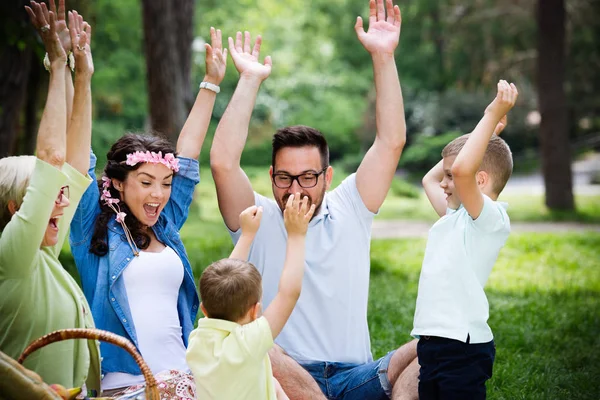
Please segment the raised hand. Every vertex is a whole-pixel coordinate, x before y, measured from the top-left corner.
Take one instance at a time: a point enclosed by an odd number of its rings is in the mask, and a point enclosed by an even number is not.
[[[308,207],[308,198],[306,195],[302,200],[299,192],[294,195],[289,196],[284,213],[284,222],[288,235],[288,236],[295,235],[305,235],[307,231],[309,223],[315,210],[315,203]]]
[[[220,29],[215,30],[215,27],[210,27],[211,44],[205,43],[206,55],[206,76],[204,81],[219,85],[225,76],[227,55],[227,49],[222,50],[222,38]]]
[[[367,33],[364,31],[362,18],[358,16],[355,26],[355,30],[359,40],[368,52],[372,54],[381,53],[393,54],[398,44],[401,25],[401,15],[399,7],[393,5],[392,0],[386,0],[386,5],[384,8],[384,0],[370,0],[369,7],[369,25]],[[386,16],[386,7],[387,9],[387,19]]]
[[[518,91],[516,87],[513,83],[509,83],[505,80],[500,80],[497,85],[498,90],[496,98],[492,102],[486,109],[486,113],[489,113],[497,117],[501,124],[504,120],[504,125],[506,125],[506,115],[515,104],[518,97]],[[501,128],[500,131],[505,128],[504,127]],[[498,130],[498,125],[495,131]]]
[[[34,1],[30,1],[31,7],[25,5],[25,8],[30,17],[31,22],[36,30],[37,30],[43,42],[51,63],[59,61],[65,65],[67,58],[67,54],[61,44],[57,31],[56,22],[57,22],[55,13],[53,11],[49,11],[45,3],[40,4]]]
[[[233,39],[229,36],[229,50],[235,66],[238,71],[241,75],[249,76],[259,78],[261,81],[267,78],[271,74],[272,61],[270,56],[265,57],[264,64],[259,63],[260,48],[262,41],[261,35],[257,36],[254,46],[251,51],[251,44],[250,33],[246,31],[243,44],[242,43],[242,33],[237,31],[235,45]]]
[[[50,6],[50,10],[55,14],[57,18],[55,22],[56,30],[57,33],[62,46],[67,55],[72,49],[72,43],[71,38],[65,17],[65,0],[59,0],[58,12],[54,0],[49,1]]]
[[[246,235],[250,235],[254,236],[259,229],[260,223],[262,217],[263,209],[262,207],[258,207],[256,205],[249,207],[242,212],[239,217],[239,221],[242,232],[242,234]]]
[[[82,16],[76,11],[68,12],[70,33],[70,43],[73,43],[73,52],[75,59],[75,66],[77,74],[85,74],[90,76],[94,73],[94,68],[90,44],[91,44],[91,27],[88,23],[84,21]]]

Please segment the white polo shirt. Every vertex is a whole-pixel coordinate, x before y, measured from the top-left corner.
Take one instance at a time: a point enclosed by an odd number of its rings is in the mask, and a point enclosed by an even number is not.
[[[318,214],[310,221],[306,239],[305,271],[301,295],[291,316],[276,341],[287,353],[299,362],[322,361],[364,363],[372,360],[367,319],[367,309],[369,284],[371,227],[374,215],[365,206],[356,187],[355,174],[346,178],[337,188],[326,194]],[[275,201],[255,193],[255,204],[264,208],[261,224],[251,248],[249,259],[261,273],[263,281],[263,310],[269,305],[276,295],[285,258],[287,237],[281,210]],[[241,234],[240,230],[231,234],[235,243]]]
[[[435,223],[429,232],[419,283],[412,336],[437,336],[466,342],[468,335],[471,343],[486,343],[493,339],[492,331],[488,325],[489,307],[484,288],[493,266],[510,233],[510,221],[506,212],[507,204],[494,201],[484,195],[484,203],[481,213],[474,221],[462,205],[456,210],[448,209],[447,214]]]

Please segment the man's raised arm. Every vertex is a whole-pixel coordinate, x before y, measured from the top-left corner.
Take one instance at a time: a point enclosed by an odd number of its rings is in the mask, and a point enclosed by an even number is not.
[[[370,211],[377,212],[384,200],[391,184],[402,150],[406,141],[406,128],[403,102],[399,79],[394,57],[394,53],[399,41],[401,22],[400,9],[392,4],[392,0],[386,0],[386,6],[382,0],[370,0],[369,30],[364,32],[362,19],[358,16],[355,28],[359,40],[372,57],[376,92],[376,137],[374,143],[365,156],[358,169],[356,177],[356,185],[364,203]]]
[[[267,55],[263,65],[258,61],[261,43],[261,36],[257,37],[254,47],[251,49],[250,33],[245,32],[245,38],[242,44],[242,34],[238,31],[235,42],[229,37],[229,52],[240,75],[239,82],[232,98],[216,130],[210,154],[210,160],[211,168],[216,187],[220,211],[227,226],[231,231],[236,231],[240,228],[239,221],[239,216],[242,211],[254,204],[254,194],[249,180],[240,165],[241,155],[246,142],[250,120],[260,85],[269,75],[271,71],[271,58]]]

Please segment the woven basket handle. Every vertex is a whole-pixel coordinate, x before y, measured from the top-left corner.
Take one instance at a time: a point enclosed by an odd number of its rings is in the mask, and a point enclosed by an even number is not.
[[[49,344],[70,339],[85,339],[98,340],[116,345],[126,350],[134,359],[140,368],[145,379],[146,384],[145,391],[146,400],[160,400],[156,381],[150,369],[133,344],[128,339],[110,332],[97,329],[90,329],[79,328],[75,329],[66,329],[54,331],[37,339],[28,346],[19,357],[18,361],[21,365],[27,357],[35,351]]]

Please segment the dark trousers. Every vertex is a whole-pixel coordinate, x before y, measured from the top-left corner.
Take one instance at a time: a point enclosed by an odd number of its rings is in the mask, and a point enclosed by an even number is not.
[[[491,378],[495,356],[495,345],[493,341],[487,343],[475,344],[465,343],[451,339],[429,336],[421,336],[417,346],[417,353],[420,366],[419,385],[419,400],[426,400],[478,400],[486,398],[486,391],[485,382]]]

